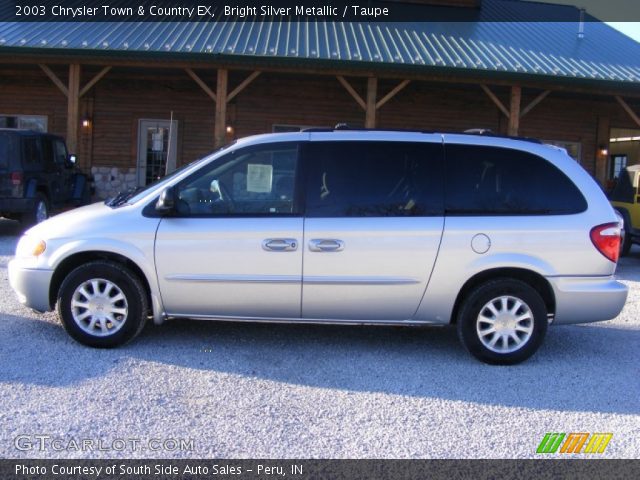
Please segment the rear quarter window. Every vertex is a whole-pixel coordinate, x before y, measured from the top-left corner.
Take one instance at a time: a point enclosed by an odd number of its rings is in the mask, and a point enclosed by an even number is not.
[[[19,138],[15,135],[7,133],[0,133],[0,170],[13,170],[20,167],[20,161],[21,157],[19,149],[20,145]]]
[[[23,168],[28,171],[33,170],[37,170],[42,168],[42,149],[40,139],[34,136],[32,137],[25,137],[22,139],[23,159]]]
[[[450,144],[445,146],[446,181],[445,204],[446,213],[452,215],[544,215],[573,214],[586,211],[587,203],[583,195],[571,180],[555,166],[541,157],[522,151],[505,148]]]

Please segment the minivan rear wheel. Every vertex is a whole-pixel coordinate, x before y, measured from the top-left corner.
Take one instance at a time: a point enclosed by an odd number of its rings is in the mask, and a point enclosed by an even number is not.
[[[100,260],[82,265],[70,272],[64,280],[59,290],[57,302],[58,315],[67,333],[78,342],[92,347],[109,348],[121,345],[135,338],[144,327],[148,313],[148,304],[144,288],[137,276],[121,264]]]
[[[526,283],[520,280],[504,278],[491,280],[476,287],[464,299],[458,314],[457,323],[458,334],[462,343],[469,352],[481,361],[491,364],[509,365],[519,363],[527,359],[535,353],[543,341],[548,325],[546,305],[538,292]]]

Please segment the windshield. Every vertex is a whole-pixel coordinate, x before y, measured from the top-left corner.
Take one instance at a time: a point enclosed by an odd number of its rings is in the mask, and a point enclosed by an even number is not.
[[[131,204],[135,203],[145,196],[149,192],[161,184],[166,183],[180,174],[185,170],[198,164],[208,160],[214,155],[230,147],[235,144],[235,141],[225,146],[202,158],[181,166],[166,176],[159,178],[145,186],[125,191],[120,192],[116,195],[105,200],[105,204],[112,207],[116,207],[126,204]]]

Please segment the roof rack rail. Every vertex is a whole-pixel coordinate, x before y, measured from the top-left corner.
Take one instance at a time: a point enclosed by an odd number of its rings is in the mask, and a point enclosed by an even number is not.
[[[472,129],[463,130],[463,134],[472,135],[477,135],[490,137],[495,138],[513,139],[514,140],[525,141],[538,144],[544,144],[541,140],[534,138],[528,137],[497,134],[493,132],[489,129],[479,128]]]
[[[347,123],[341,123],[336,124],[333,128],[327,127],[311,127],[300,130],[303,132],[323,132],[346,131],[378,132],[387,132],[410,133],[421,133],[426,134],[441,133],[441,132],[430,130],[407,129],[397,128],[370,128],[350,125]]]
[[[471,128],[473,129],[468,129],[463,131],[463,133],[467,134],[484,135],[493,135],[493,131],[491,129],[479,128]]]

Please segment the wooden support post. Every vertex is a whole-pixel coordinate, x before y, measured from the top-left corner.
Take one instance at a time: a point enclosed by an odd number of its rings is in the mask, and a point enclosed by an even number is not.
[[[520,118],[522,118],[526,115],[541,102],[552,92],[550,90],[546,90],[539,95],[521,111],[520,116]]]
[[[69,67],[69,72],[67,106],[67,136],[66,140],[68,149],[70,153],[77,153],[78,141],[79,115],[79,100],[80,80],[81,68],[79,64],[71,64]]]
[[[511,136],[517,136],[519,129],[521,94],[521,87],[514,85],[511,89],[510,108],[509,119],[508,134]]]
[[[261,71],[254,71],[234,89],[229,94],[227,98],[227,102],[230,102],[236,96],[241,92],[256,78],[261,74]]]
[[[190,68],[186,68],[185,70],[188,75],[196,82],[209,97],[215,102],[217,101],[215,92],[213,92],[199,76]]]
[[[365,101],[361,97],[343,76],[337,76],[338,81],[340,82],[347,91],[354,99],[363,110],[366,110],[367,108]]]
[[[620,96],[615,96],[615,97],[618,102],[622,107],[638,126],[640,126],[640,117],[633,110],[624,99]]]
[[[79,93],[79,97],[83,97],[91,88],[111,70],[112,66],[105,67],[95,76],[81,89]]]
[[[228,69],[218,69],[217,74],[216,104],[215,109],[214,143],[216,149],[225,145],[226,131],[226,119],[227,99],[228,77]]]
[[[376,108],[377,86],[377,78],[373,77],[369,77],[367,83],[367,94],[366,107],[365,124],[365,128],[376,128]]]
[[[60,90],[68,98],[68,89],[55,73],[46,65],[40,64],[39,66],[43,71],[50,79]]]
[[[610,139],[610,130],[611,126],[609,117],[598,117],[597,134],[597,140],[595,158],[595,169],[594,176],[601,185],[606,186],[607,176],[607,170],[609,155],[608,155]],[[606,149],[606,153],[600,150],[602,146]]]
[[[482,84],[480,84],[480,86],[487,95],[507,118],[509,118],[510,114],[510,113],[504,105],[500,100],[486,85]]]
[[[379,109],[410,83],[410,80],[406,79],[401,82],[379,101],[376,104],[376,109]]]

